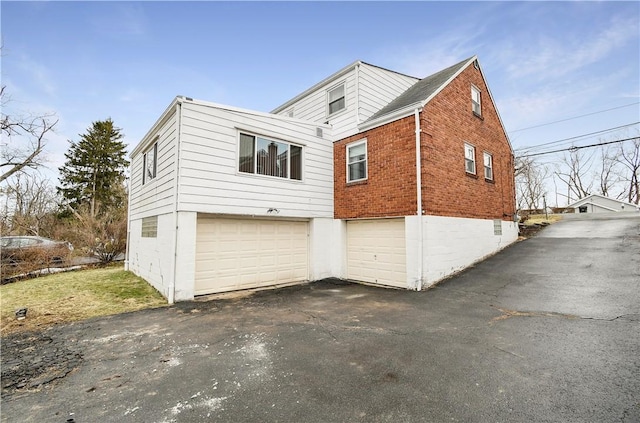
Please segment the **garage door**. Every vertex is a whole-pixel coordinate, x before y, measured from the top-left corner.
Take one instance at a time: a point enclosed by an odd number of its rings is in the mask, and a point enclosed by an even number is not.
[[[196,251],[195,295],[198,295],[308,280],[308,222],[245,219],[199,218]]]
[[[405,237],[404,219],[383,219],[385,220],[347,221],[347,269],[348,278],[361,281],[405,288],[407,287],[406,272]]]

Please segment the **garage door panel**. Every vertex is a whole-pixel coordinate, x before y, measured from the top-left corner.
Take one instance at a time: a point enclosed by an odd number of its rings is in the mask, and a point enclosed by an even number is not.
[[[290,221],[200,218],[198,222],[198,234],[196,254],[196,276],[195,291],[196,295],[280,284],[308,280],[308,222]]]
[[[351,279],[391,286],[406,287],[406,260],[404,219],[387,219],[383,220],[347,221],[347,270],[348,278]]]

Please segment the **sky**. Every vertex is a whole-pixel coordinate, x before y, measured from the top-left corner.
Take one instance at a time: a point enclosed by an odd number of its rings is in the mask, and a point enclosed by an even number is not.
[[[267,112],[356,60],[422,78],[476,54],[514,149],[518,155],[537,145],[622,126],[625,131],[605,132],[572,141],[581,145],[638,134],[640,117],[640,2],[184,2],[18,2],[0,1],[2,45],[1,76],[11,99],[2,113],[55,113],[59,121],[47,144],[45,175],[57,183],[57,168],[62,165],[70,140],[77,141],[95,121],[111,118],[121,130],[131,152],[176,95]]]

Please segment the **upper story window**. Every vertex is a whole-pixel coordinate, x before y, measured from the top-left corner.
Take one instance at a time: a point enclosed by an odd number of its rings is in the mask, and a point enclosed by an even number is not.
[[[476,147],[465,143],[464,147],[465,149],[465,168],[466,172],[472,174],[476,174],[475,148]]]
[[[327,91],[327,114],[331,115],[345,109],[346,105],[345,98],[345,84],[343,83]]]
[[[157,141],[143,156],[143,184],[144,184],[156,178],[157,172]]]
[[[493,162],[492,155],[486,152],[484,154],[484,173],[485,179],[489,180],[493,180]]]
[[[479,116],[483,115],[482,114],[481,105],[481,94],[479,89],[474,86],[471,86],[471,91],[472,109],[473,113]]]
[[[347,182],[353,182],[367,179],[367,143],[365,139],[346,146],[347,154]]]
[[[244,133],[240,133],[239,172],[256,174],[297,180],[302,180],[302,147],[296,145]]]

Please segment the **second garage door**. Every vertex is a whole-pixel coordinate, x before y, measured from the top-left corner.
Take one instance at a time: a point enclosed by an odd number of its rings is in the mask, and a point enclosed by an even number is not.
[[[308,280],[308,223],[304,221],[283,221],[248,219],[234,219],[199,217],[196,251],[195,295],[199,295],[302,281]]]
[[[405,232],[404,219],[383,219],[379,220],[347,221],[347,273],[349,279],[384,285],[407,288],[406,273]]]

